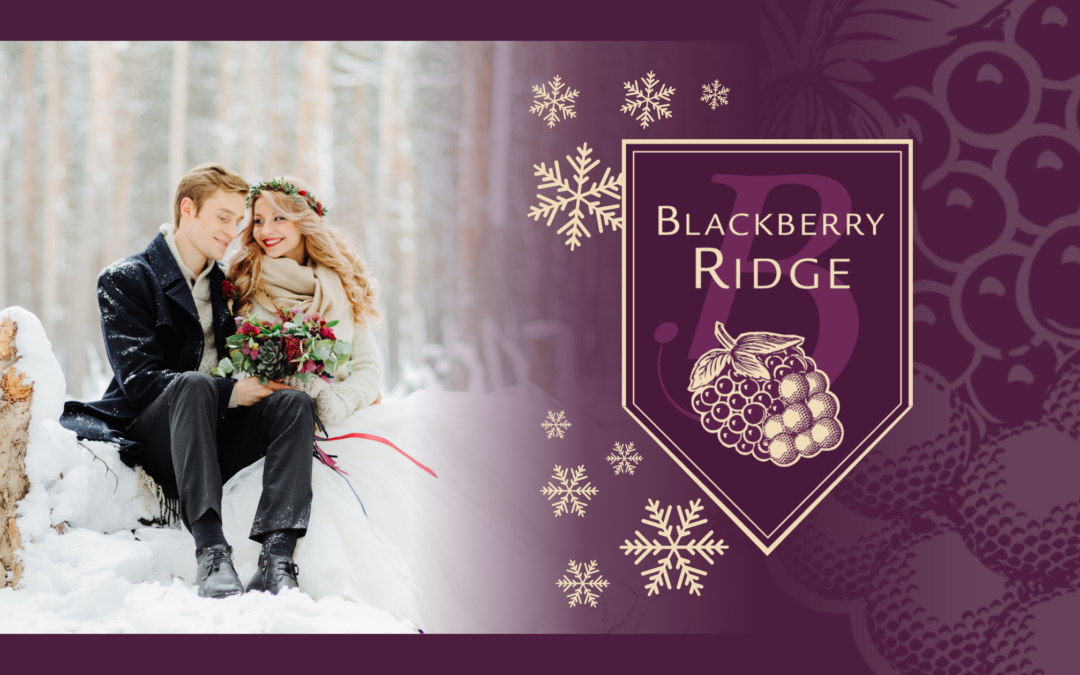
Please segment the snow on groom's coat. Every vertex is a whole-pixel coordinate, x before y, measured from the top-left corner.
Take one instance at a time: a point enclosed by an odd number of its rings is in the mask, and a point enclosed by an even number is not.
[[[141,462],[141,445],[124,436],[124,432],[144,408],[154,401],[180,373],[198,370],[204,347],[204,336],[193,296],[163,236],[159,233],[144,251],[115,262],[100,273],[97,282],[98,301],[106,351],[114,376],[101,401],[90,402],[68,401],[60,423],[83,438],[120,443],[122,460],[131,467]],[[214,346],[220,355],[225,353],[225,339],[236,331],[220,289],[225,276],[220,263],[211,261],[210,283],[213,318]],[[216,377],[219,415],[225,414],[236,380]]]

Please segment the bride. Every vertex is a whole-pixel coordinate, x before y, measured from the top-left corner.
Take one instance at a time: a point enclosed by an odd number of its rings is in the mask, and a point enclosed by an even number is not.
[[[560,564],[545,560],[544,501],[521,499],[525,484],[535,491],[551,461],[506,451],[520,444],[521,425],[535,426],[538,409],[548,402],[534,386],[487,396],[420,390],[404,400],[381,402],[382,365],[373,332],[381,315],[375,306],[380,288],[366,264],[338,229],[326,222],[326,210],[305,183],[291,176],[253,185],[249,198],[249,219],[239,237],[240,248],[229,263],[229,276],[238,290],[233,313],[273,320],[279,308],[299,307],[328,321],[337,320],[334,337],[352,344],[353,370],[339,369],[331,383],[315,377],[307,384],[291,378],[285,383],[310,394],[331,437],[360,432],[368,436],[320,443],[346,476],[313,458],[311,515],[306,535],[298,540],[294,554],[300,590],[315,598],[337,596],[384,610],[430,631],[537,631],[537,613],[550,602]],[[223,526],[238,566],[257,560],[260,545],[245,538],[262,490],[262,459],[233,477],[224,487]]]

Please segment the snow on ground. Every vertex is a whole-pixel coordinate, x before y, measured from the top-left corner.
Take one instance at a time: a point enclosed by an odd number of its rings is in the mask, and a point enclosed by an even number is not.
[[[416,632],[412,624],[373,608],[336,598],[314,600],[295,589],[276,596],[258,592],[224,599],[199,598],[193,584],[196,570],[193,537],[182,529],[144,527],[138,520],[152,516],[137,486],[136,473],[121,462],[115,445],[77,441],[75,434],[58,425],[67,384],[38,318],[22,308],[13,307],[0,312],[18,323],[16,345],[20,359],[16,365],[35,386],[25,464],[31,490],[18,506],[17,524],[21,533],[23,575],[18,589],[0,588],[0,633],[27,632],[198,632]],[[253,562],[237,570],[244,583],[256,572]],[[55,528],[63,522],[67,528],[63,535]]]

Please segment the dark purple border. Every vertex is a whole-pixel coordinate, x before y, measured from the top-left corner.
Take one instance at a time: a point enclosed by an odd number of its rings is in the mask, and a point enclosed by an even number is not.
[[[21,1],[6,3],[0,23],[0,40],[231,40],[244,39],[266,41],[289,40],[631,40],[758,41],[758,7],[756,2],[703,2],[692,0],[669,0],[657,6],[560,0],[526,5],[499,0],[473,0],[469,2],[363,2],[300,4],[278,0],[229,3],[152,3],[129,0],[105,3],[43,3]]]
[[[838,675],[869,672],[854,649],[834,650],[830,643],[818,640],[813,628],[801,636],[797,630],[782,636],[743,635],[491,636],[334,636],[322,635],[268,636],[234,635],[166,636],[152,635],[130,636],[0,636],[5,665],[12,673],[49,672],[131,672],[137,670],[154,673],[191,672],[242,673],[261,671],[280,675],[292,673],[331,672],[346,675],[360,671],[372,673],[540,673],[565,672],[666,673],[707,667],[705,671],[739,674],[790,673],[796,663],[807,666],[806,672],[826,672]],[[826,617],[827,622],[835,623],[842,617]],[[830,628],[832,633],[843,633],[838,626]]]

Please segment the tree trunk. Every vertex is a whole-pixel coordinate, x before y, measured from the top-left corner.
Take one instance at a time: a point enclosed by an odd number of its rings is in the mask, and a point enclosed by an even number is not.
[[[94,293],[96,270],[90,271],[97,258],[98,241],[110,254],[119,249],[120,244],[116,225],[110,222],[113,183],[110,173],[112,166],[112,118],[111,114],[112,48],[108,43],[92,42],[89,46],[90,101],[83,186],[81,225],[76,231],[76,251],[71,267],[74,283],[69,284],[66,294],[67,305],[71,307],[69,366],[67,377],[69,393],[81,399],[91,394],[82,386],[87,374],[88,352],[88,330],[90,326],[90,308],[96,305],[96,297]]]
[[[367,109],[367,85],[361,82],[356,85],[354,95],[355,115],[356,119],[355,152],[356,177],[355,186],[355,203],[351,226],[360,245],[361,253],[366,258],[369,254],[367,247],[368,231],[371,220],[367,216],[371,211],[369,202],[370,186],[370,173],[368,169],[368,151],[369,137]],[[369,264],[373,261],[367,257]]]
[[[47,140],[46,163],[44,238],[41,250],[43,272],[41,305],[39,311],[46,334],[55,345],[67,342],[55,331],[55,321],[57,317],[57,258],[62,253],[59,246],[59,223],[66,211],[66,189],[68,182],[64,162],[64,134],[60,119],[61,101],[59,53],[60,46],[55,42],[45,42],[43,46],[47,98],[46,107],[46,134]]]
[[[172,214],[175,191],[186,170],[185,149],[185,137],[187,113],[187,106],[189,43],[185,41],[177,41],[174,46],[173,60],[169,147],[169,207],[167,213]]]
[[[241,172],[246,181],[254,181],[259,163],[256,149],[255,138],[266,116],[261,111],[265,106],[260,107],[257,102],[259,55],[254,42],[245,42],[243,48],[243,76],[244,86],[241,101],[242,136],[241,141]]]
[[[15,337],[18,327],[9,317],[0,321],[0,573],[4,574],[0,581],[0,587],[17,585],[22,573],[21,566],[15,558],[15,553],[22,547],[16,521],[16,505],[30,489],[25,470],[25,456],[34,384],[21,381],[26,376],[15,367],[19,357],[15,348]]]
[[[249,99],[260,103],[265,110],[267,134],[267,151],[263,160],[257,164],[262,181],[285,173],[288,162],[285,149],[284,136],[285,127],[278,113],[278,81],[280,77],[278,70],[279,61],[278,56],[279,49],[272,47],[266,50],[269,54],[266,74],[264,78],[266,84],[265,93],[265,98],[255,98],[253,94]],[[260,94],[263,88],[259,87]]]
[[[37,279],[38,269],[36,252],[37,232],[35,220],[38,212],[36,194],[37,148],[36,144],[37,136],[36,122],[38,115],[35,82],[35,61],[36,43],[28,41],[24,45],[23,70],[22,76],[25,126],[24,131],[25,144],[22,155],[23,176],[20,213],[21,219],[23,250],[28,254],[29,270],[24,264],[19,266],[24,278],[29,278],[31,283],[21,282],[18,295],[31,311],[37,310]]]
[[[463,342],[475,348],[481,344],[481,331],[485,316],[492,313],[497,287],[490,275],[491,258],[484,255],[491,238],[488,208],[489,202],[489,170],[491,131],[493,60],[493,44],[489,42],[464,42],[462,46],[462,109],[459,134],[458,211],[459,246],[458,251],[458,304],[456,326],[456,341]],[[470,375],[469,391],[487,391],[492,384],[502,384],[498,372],[488,374],[484,381],[474,381],[478,374],[475,369]],[[500,380],[496,383],[490,381],[493,377]]]
[[[219,58],[219,74],[217,122],[218,149],[216,161],[228,167],[232,163],[235,136],[231,127],[231,108],[233,100],[233,82],[232,43],[223,41]]]
[[[295,173],[302,180],[317,188],[313,157],[314,149],[311,139],[311,123],[313,99],[321,93],[314,86],[314,72],[318,69],[315,65],[317,48],[315,42],[307,41],[303,43],[301,74],[301,81],[303,85],[303,94],[299,96],[295,133],[296,146],[295,150],[296,166],[290,173]]]
[[[4,265],[0,273],[0,307],[5,307],[16,303],[9,301],[7,280],[10,267],[7,248],[8,234],[6,225],[7,221],[7,191],[0,191],[0,264]],[[6,125],[0,121],[0,185],[6,185],[5,156],[7,133]],[[6,99],[0,97],[0,120],[7,120]],[[7,88],[6,73],[0,76],[0,87]],[[8,62],[0,55],[1,62],[5,67]]]
[[[490,174],[487,209],[490,226],[489,247],[498,253],[486,257],[488,269],[496,278],[502,278],[511,272],[504,265],[508,239],[507,232],[510,165],[509,159],[511,140],[512,64],[513,42],[501,41],[494,44],[491,98],[490,153],[488,168]],[[516,332],[515,317],[504,311],[499,294],[486,299],[491,303],[485,310],[482,329],[484,359],[490,388],[494,390],[513,384],[523,376],[523,369],[519,366],[511,369],[512,375],[504,374],[503,351],[509,348],[508,356],[517,355],[516,345],[507,344],[503,329],[498,328],[500,319],[508,332]],[[528,379],[515,383],[524,384]],[[510,292],[502,297],[512,296]]]
[[[141,60],[139,51],[143,49],[142,44],[135,42],[128,49],[128,56],[124,65],[128,71],[126,85],[121,94],[125,103],[122,113],[117,116],[121,122],[119,132],[114,132],[118,172],[115,187],[115,216],[108,221],[110,228],[109,239],[117,242],[118,249],[106,248],[107,254],[116,256],[102,261],[101,269],[123,256],[132,252],[131,241],[131,206],[136,160],[136,146],[140,114],[138,110],[141,103]],[[109,194],[113,191],[106,185],[101,188],[103,194]],[[115,81],[111,80],[109,84],[110,91],[114,91]],[[97,270],[92,270],[96,278]]]
[[[400,120],[403,116],[400,103],[399,79],[404,68],[403,46],[396,42],[386,43],[383,55],[379,92],[379,140],[376,197],[377,236],[369,240],[369,260],[377,261],[379,276],[382,287],[386,342],[385,346],[387,387],[393,388],[400,376],[399,361],[400,306],[396,299],[400,293],[397,238],[399,209],[397,208],[398,140],[401,132]]]
[[[333,143],[333,128],[331,122],[332,103],[334,98],[329,79],[330,67],[330,57],[333,43],[321,41],[315,43],[313,55],[313,71],[312,86],[314,93],[313,107],[314,127],[314,158],[312,183],[322,203],[337,205],[334,180]]]

